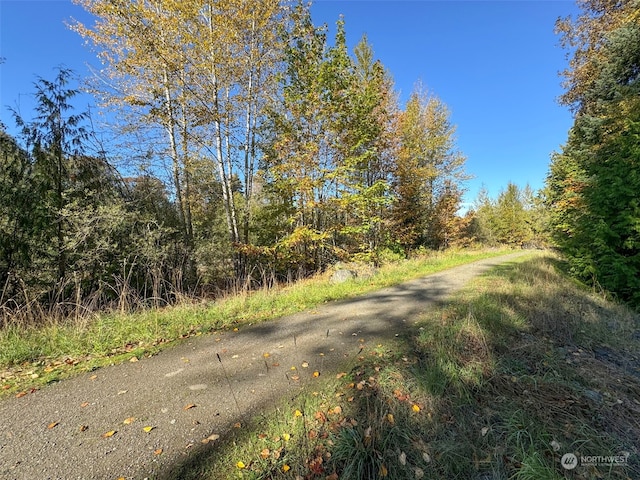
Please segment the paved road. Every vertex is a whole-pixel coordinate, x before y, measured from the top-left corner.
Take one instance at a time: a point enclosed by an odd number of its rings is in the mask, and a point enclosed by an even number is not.
[[[215,442],[203,445],[202,440],[213,433],[224,434],[245,415],[272,407],[277,398],[294,394],[311,380],[314,371],[331,375],[358,352],[363,340],[368,344],[391,338],[413,324],[415,319],[462,287],[472,278],[521,254],[517,253],[472,263],[349,300],[329,303],[313,310],[231,332],[195,338],[150,358],[106,368],[58,383],[20,398],[9,398],[0,402],[0,479],[22,480],[47,479],[72,480],[176,478],[176,472],[188,467],[189,459],[215,448]],[[104,439],[103,434],[116,430],[113,436]],[[127,418],[136,418],[130,425],[122,423]],[[149,433],[142,429],[147,426],[155,427]],[[289,369],[297,365],[296,373]]]

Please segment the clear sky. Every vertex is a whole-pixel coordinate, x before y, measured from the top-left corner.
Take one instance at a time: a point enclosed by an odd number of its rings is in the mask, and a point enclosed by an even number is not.
[[[313,22],[329,24],[331,41],[337,17],[344,15],[348,43],[352,48],[365,33],[376,54],[392,75],[404,102],[418,80],[447,104],[452,113],[452,122],[457,125],[457,145],[467,157],[466,171],[475,177],[467,183],[466,202],[473,201],[483,184],[494,198],[510,181],[522,187],[527,183],[534,189],[542,188],[548,167],[550,154],[565,141],[572,119],[568,108],[558,105],[557,98],[562,92],[558,72],[566,66],[565,52],[559,47],[559,39],[553,32],[556,18],[578,13],[574,2],[567,0],[411,0],[317,0],[312,7]],[[63,65],[76,71],[81,76],[89,74],[87,65],[98,65],[95,56],[79,36],[68,29],[65,24],[72,17],[91,24],[85,11],[68,0],[0,0],[0,55],[5,61],[0,67],[0,120],[12,130],[14,122],[6,106],[19,107],[26,119],[31,117],[29,95],[38,76],[52,80],[57,66]]]

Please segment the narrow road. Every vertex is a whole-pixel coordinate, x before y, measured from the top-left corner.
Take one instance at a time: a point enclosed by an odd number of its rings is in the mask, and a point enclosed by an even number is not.
[[[410,327],[419,316],[464,286],[468,281],[495,266],[523,254],[515,253],[458,267],[349,300],[330,303],[313,310],[230,332],[195,338],[150,358],[106,368],[55,384],[20,398],[9,398],[0,402],[0,479],[21,480],[66,480],[163,479],[172,478],[189,463],[189,459],[215,447],[215,441],[204,445],[201,441],[214,433],[222,435],[246,415],[273,407],[278,398],[294,394],[313,378],[314,371],[329,375],[337,373],[342,364],[357,355],[360,345],[383,342]],[[104,437],[105,432],[114,432],[112,436]],[[143,427],[154,427],[148,433]]]

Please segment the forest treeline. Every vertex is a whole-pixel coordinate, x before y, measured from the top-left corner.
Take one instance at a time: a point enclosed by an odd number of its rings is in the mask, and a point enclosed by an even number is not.
[[[172,303],[187,295],[201,295],[268,285],[314,274],[343,259],[374,263],[405,257],[416,251],[477,244],[544,245],[553,229],[558,243],[566,246],[558,220],[568,207],[562,203],[567,179],[559,177],[557,158],[569,158],[569,149],[555,157],[546,190],[537,192],[511,184],[494,200],[482,191],[472,209],[461,211],[466,175],[447,104],[418,84],[402,106],[390,72],[377,60],[366,36],[349,52],[344,21],[338,18],[334,38],[328,39],[328,27],[313,25],[309,5],[272,0],[176,1],[131,2],[127,0],[75,0],[96,18],[92,26],[73,21],[71,27],[92,45],[104,68],[80,87],[69,70],[61,69],[53,80],[40,78],[34,83],[36,107],[32,118],[13,111],[20,134],[13,137],[0,128],[0,314],[4,322],[17,317],[31,321],[101,309],[128,309]],[[95,114],[76,110],[79,88],[90,91],[111,123],[109,132],[95,127]],[[581,25],[566,21],[567,33]]]
[[[575,119],[565,144],[560,151],[553,155],[546,187],[553,238],[568,259],[573,273],[583,280],[615,294],[619,298],[640,308],[640,0],[582,0],[580,4],[582,13],[576,18],[559,19],[556,26],[564,46],[572,52],[570,63],[564,74],[566,92],[560,100],[572,109]]]
[[[272,0],[209,2],[143,2],[90,0],[79,2],[98,19],[92,27],[74,23],[72,28],[90,41],[106,68],[85,85],[98,100],[101,109],[120,121],[110,142],[92,127],[94,120],[74,105],[79,90],[70,71],[62,69],[54,80],[38,79],[35,84],[36,109],[32,119],[13,113],[21,133],[17,139],[1,132],[0,207],[2,211],[0,254],[0,301],[5,313],[27,306],[59,311],[112,307],[126,309],[143,304],[163,305],[185,295],[254,287],[313,274],[342,259],[373,262],[402,257],[417,249],[440,249],[471,242],[479,236],[516,244],[530,241],[532,236],[515,237],[506,225],[494,235],[491,228],[505,215],[489,216],[488,211],[507,207],[484,201],[485,223],[458,214],[466,176],[447,105],[418,84],[402,109],[390,74],[376,58],[366,36],[348,52],[345,23],[338,19],[333,40],[329,43],[327,26],[314,26],[308,6]],[[510,189],[508,203],[523,216],[533,200],[529,191],[525,203]]]

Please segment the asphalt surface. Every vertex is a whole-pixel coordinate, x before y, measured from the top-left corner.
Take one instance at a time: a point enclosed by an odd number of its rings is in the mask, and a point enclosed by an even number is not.
[[[475,262],[348,300],[329,303],[312,310],[230,332],[196,337],[152,357],[102,369],[60,382],[19,398],[0,400],[0,479],[31,480],[165,479],[178,478],[194,459],[216,448],[215,440],[205,444],[201,441],[212,435],[223,435],[255,413],[273,408],[277,399],[294,395],[315,379],[313,373],[335,375],[345,363],[357,356],[360,346],[380,343],[404,332],[425,312],[444,301],[474,277],[522,254],[518,253]]]

